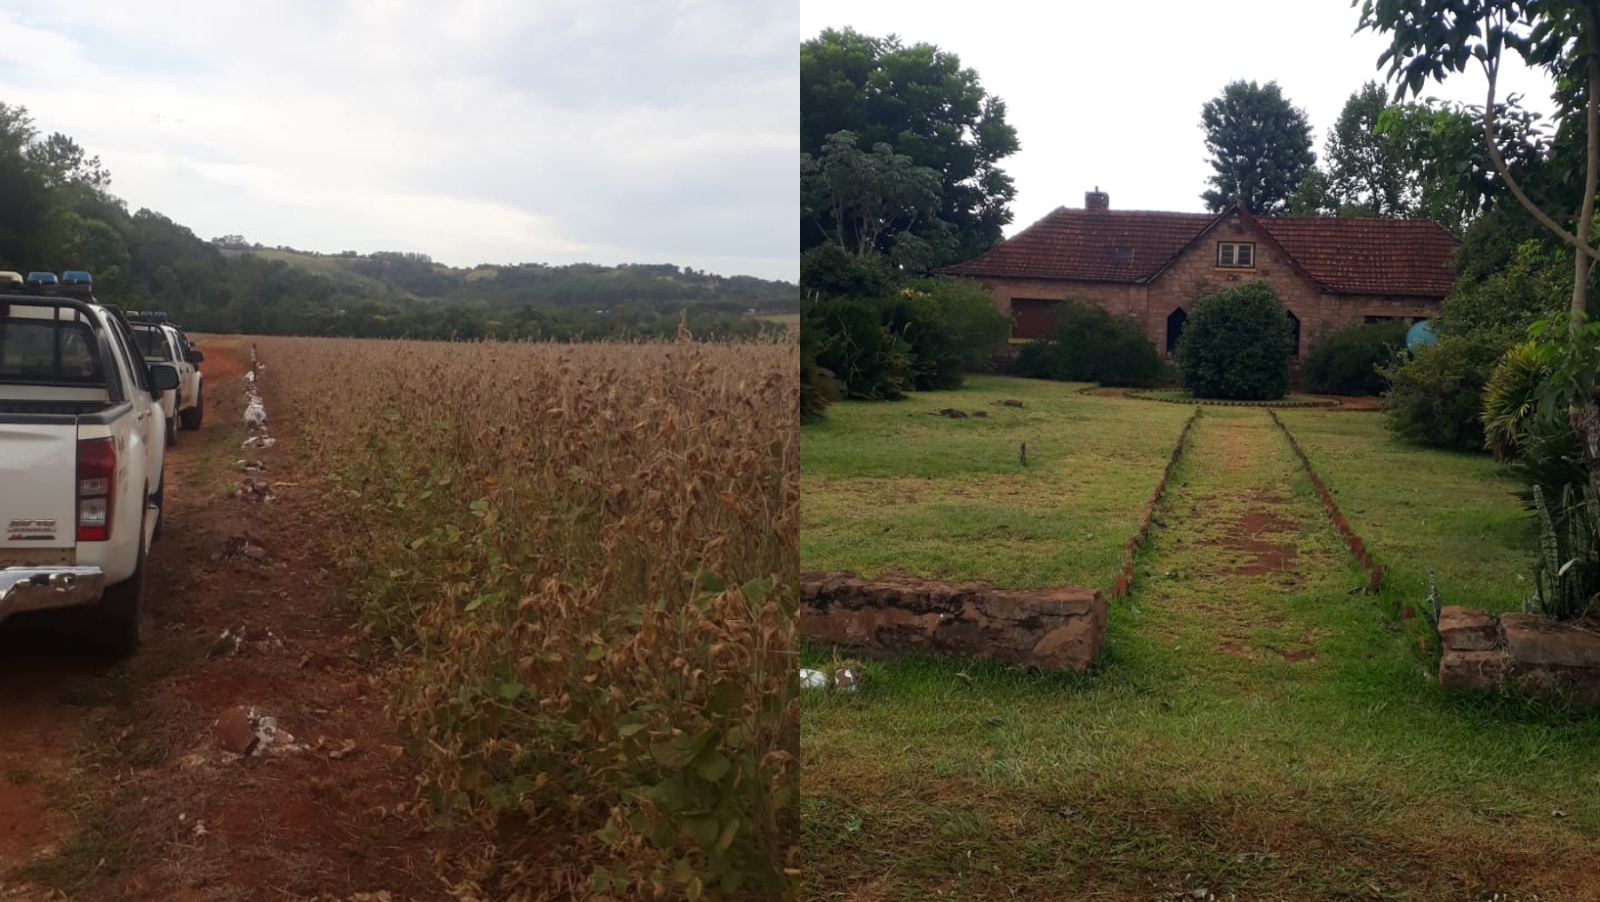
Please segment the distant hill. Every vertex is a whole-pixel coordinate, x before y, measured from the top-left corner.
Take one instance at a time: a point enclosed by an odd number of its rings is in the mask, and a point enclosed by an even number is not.
[[[417,253],[317,254],[286,247],[264,248],[236,235],[205,241],[181,224],[147,208],[133,211],[109,190],[111,173],[67,135],[39,135],[27,110],[0,102],[0,270],[87,270],[93,274],[99,299],[131,309],[158,309],[198,332],[447,339],[487,338],[557,340],[674,336],[682,318],[697,336],[736,337],[790,329],[783,315],[800,310],[797,285],[742,276],[726,277],[665,264],[611,266],[483,265],[468,269],[450,268]]]
[[[470,304],[474,302],[597,309],[638,304],[675,306],[688,305],[710,310],[768,316],[798,311],[798,290],[796,284],[747,276],[724,276],[668,264],[627,264],[618,266],[525,264],[513,265],[482,264],[471,268],[456,268],[437,263],[425,254],[393,252],[324,254],[283,247],[269,248],[247,243],[236,235],[212,240],[227,258],[251,257],[275,261],[336,280],[355,290],[381,290],[405,298]]]

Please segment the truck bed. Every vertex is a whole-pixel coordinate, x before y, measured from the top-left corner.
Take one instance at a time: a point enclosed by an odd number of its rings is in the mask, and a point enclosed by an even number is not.
[[[88,416],[110,410],[115,405],[103,400],[26,400],[0,399],[0,416],[11,414],[21,415]]]

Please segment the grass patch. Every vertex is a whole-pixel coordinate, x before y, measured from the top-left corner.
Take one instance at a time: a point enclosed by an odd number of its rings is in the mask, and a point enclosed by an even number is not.
[[[802,427],[802,490],[801,559],[805,568],[852,570],[869,577],[896,569],[924,577],[983,581],[1003,586],[1106,585],[1115,577],[1124,543],[1138,528],[1141,510],[1155,486],[1189,411],[1174,405],[1136,405],[1077,393],[1081,385],[1002,377],[971,377],[959,391],[918,393],[900,402],[841,402],[830,407],[828,421]],[[932,415],[942,408],[984,412],[988,416],[953,419]],[[1023,402],[1020,408],[1000,404],[1007,399]],[[1019,449],[1025,442],[1027,463],[1021,463]]]
[[[1415,605],[1426,599],[1429,567],[1434,569],[1443,603],[1480,607],[1496,612],[1518,610],[1531,589],[1532,553],[1537,539],[1531,520],[1513,494],[1521,484],[1487,456],[1418,448],[1391,437],[1379,416],[1333,415],[1317,411],[1291,411],[1279,415],[1298,440],[1346,518],[1380,565],[1385,566],[1385,593]]]
[[[1000,665],[912,658],[863,664],[861,689],[853,694],[807,691],[802,702],[804,871],[835,898],[879,900],[1057,898],[1151,899],[1205,890],[1219,898],[1302,900],[1487,898],[1492,889],[1506,899],[1600,898],[1600,720],[1575,718],[1558,705],[1452,698],[1440,692],[1381,603],[1349,591],[1363,580],[1284,439],[1263,410],[1206,409],[1174,474],[1129,599],[1111,605],[1107,646],[1091,675],[1031,675]],[[1390,447],[1384,434],[1355,432],[1348,434],[1350,457],[1396,488],[1438,464],[1433,453]],[[1501,485],[1491,469],[1467,467],[1452,472],[1460,499],[1493,498]],[[1290,423],[1309,455],[1331,448]],[[833,649],[812,647],[802,653],[806,665],[824,664]],[[1359,430],[1359,416],[1325,417],[1330,428]],[[1386,562],[1385,545],[1346,513]],[[1121,402],[1123,408],[1186,410]],[[1107,420],[1125,416],[1108,400]]]

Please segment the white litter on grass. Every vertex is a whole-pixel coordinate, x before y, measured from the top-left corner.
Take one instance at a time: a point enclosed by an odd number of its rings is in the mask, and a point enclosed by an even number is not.
[[[830,685],[838,691],[855,692],[859,682],[859,674],[854,668],[840,667],[831,676],[823,671],[806,668],[799,670],[802,688],[828,688]]]
[[[253,431],[266,429],[266,412],[263,404],[259,398],[253,398],[248,404],[244,416],[245,426]]]

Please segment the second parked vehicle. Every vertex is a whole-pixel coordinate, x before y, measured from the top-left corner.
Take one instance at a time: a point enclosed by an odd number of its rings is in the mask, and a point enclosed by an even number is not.
[[[132,312],[129,318],[140,352],[148,363],[171,363],[179,374],[179,387],[162,394],[160,402],[167,419],[166,443],[170,446],[177,442],[179,428],[191,431],[200,429],[202,416],[202,376],[197,365],[204,355],[192,349],[186,337],[178,328],[156,316]]]

